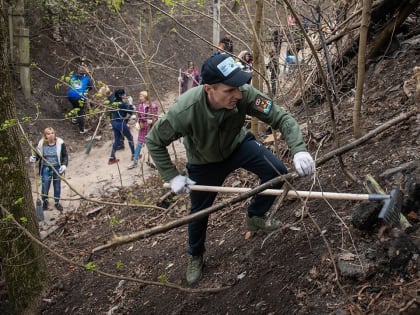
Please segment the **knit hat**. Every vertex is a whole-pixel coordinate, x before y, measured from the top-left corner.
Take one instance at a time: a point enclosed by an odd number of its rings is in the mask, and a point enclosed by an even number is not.
[[[240,67],[235,63],[232,57],[226,54],[217,54],[219,55],[214,55],[206,60],[203,65],[201,70],[202,82],[204,84],[210,84],[223,83],[230,86],[237,87],[241,86],[250,81],[252,77],[251,73],[242,71]]]
[[[125,96],[125,90],[123,89],[119,89],[114,92],[116,93],[114,93],[116,98],[121,99],[124,94]]]

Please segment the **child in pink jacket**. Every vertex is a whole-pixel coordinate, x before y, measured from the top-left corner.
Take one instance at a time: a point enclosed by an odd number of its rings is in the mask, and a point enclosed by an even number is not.
[[[145,141],[145,138],[151,128],[158,117],[158,108],[157,104],[153,102],[149,99],[147,91],[141,91],[139,94],[140,101],[137,107],[137,121],[136,126],[138,130],[139,128],[137,143],[134,154],[132,164],[129,165],[128,169],[132,169],[137,167],[138,162],[140,155],[141,150],[143,145]]]

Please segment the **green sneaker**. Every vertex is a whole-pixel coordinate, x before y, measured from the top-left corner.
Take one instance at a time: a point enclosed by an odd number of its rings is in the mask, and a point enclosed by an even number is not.
[[[199,281],[202,275],[202,271],[204,263],[203,262],[203,257],[204,256],[201,255],[197,256],[191,256],[187,268],[186,275],[187,283],[191,285]]]
[[[264,216],[262,217],[255,216],[251,217],[247,217],[247,221],[246,223],[247,227],[247,231],[262,231],[266,233],[269,233],[278,230],[281,226],[281,221],[277,220],[269,220]]]

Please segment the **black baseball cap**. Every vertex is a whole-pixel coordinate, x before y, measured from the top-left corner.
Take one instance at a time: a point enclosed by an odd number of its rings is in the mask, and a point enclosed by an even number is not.
[[[242,71],[239,65],[235,63],[233,59],[230,55],[226,54],[218,54],[212,56],[205,61],[203,65],[201,70],[202,82],[204,84],[210,84],[223,83],[227,85],[237,87],[241,86],[250,81],[252,77],[252,73]]]

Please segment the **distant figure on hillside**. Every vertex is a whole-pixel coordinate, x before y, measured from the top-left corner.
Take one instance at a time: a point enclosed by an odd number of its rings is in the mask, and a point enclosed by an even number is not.
[[[285,60],[286,62],[284,66],[284,72],[288,73],[292,73],[295,69],[296,67],[299,63],[299,61],[295,55],[294,56],[292,51],[288,49],[286,55]]]
[[[140,154],[142,148],[145,142],[145,138],[151,128],[158,117],[158,107],[156,103],[151,101],[146,90],[139,93],[139,99],[140,101],[137,107],[136,127],[139,131],[132,164],[129,165],[128,169],[132,169],[137,167]]]
[[[222,54],[226,54],[225,49],[225,44],[223,42],[219,41],[217,50],[214,53],[214,55]]]
[[[274,30],[272,34],[272,38],[274,47],[277,54],[281,53],[280,52],[280,37],[279,32],[278,30]]]
[[[276,94],[276,91],[277,79],[279,71],[279,64],[278,57],[274,50],[269,51],[269,62],[267,66],[270,72],[271,89],[273,98]]]
[[[244,49],[238,56],[238,60],[237,58],[238,64],[242,70],[248,72],[252,72],[253,68],[253,59],[252,55],[249,51],[245,50]]]
[[[230,53],[233,53],[233,42],[230,34],[225,34],[225,36],[219,41],[224,44],[224,50],[225,50]]]
[[[84,66],[80,66],[77,73],[73,73],[70,77],[69,84],[69,89],[67,95],[69,102],[71,103],[76,116],[72,121],[78,124],[80,135],[85,133],[90,129],[85,129],[85,118],[87,102],[87,98],[88,92],[92,89],[92,85],[91,80],[89,77],[87,68]]]
[[[200,81],[200,77],[198,69],[197,69],[192,61],[188,61],[188,67],[185,71],[181,73],[181,75],[178,79],[178,80],[181,84],[181,94],[185,92],[189,89],[193,87],[198,86]]]
[[[108,163],[110,165],[117,163],[120,160],[116,158],[115,154],[123,139],[127,138],[133,158],[134,158],[134,146],[133,137],[130,130],[127,125],[128,116],[129,118],[133,113],[134,109],[132,105],[128,104],[127,98],[128,98],[124,89],[119,89],[114,92],[115,99],[110,106],[116,109],[111,112],[111,123],[114,134],[114,141],[110,157]]]
[[[116,102],[116,98],[115,94],[118,90],[110,94],[107,99],[107,102],[110,121],[112,127],[112,120],[113,112],[117,110],[117,107],[113,106],[112,105]],[[125,149],[124,140],[124,136],[125,135],[121,134],[120,141],[119,146],[118,144],[117,150],[123,150]],[[133,105],[133,99],[130,95],[125,97],[125,102],[129,105]],[[131,119],[133,115],[135,120],[135,114],[131,115],[131,116],[127,114],[125,120],[127,124]]]
[[[62,213],[64,207],[59,203],[61,195],[61,183],[60,176],[63,175],[66,170],[68,163],[68,155],[64,141],[60,138],[56,136],[55,130],[51,127],[44,128],[44,136],[39,142],[34,153],[28,160],[32,163],[39,161],[39,170],[42,181],[41,195],[43,206],[43,210],[48,210],[48,197],[51,181],[53,182],[54,200],[55,208]]]

